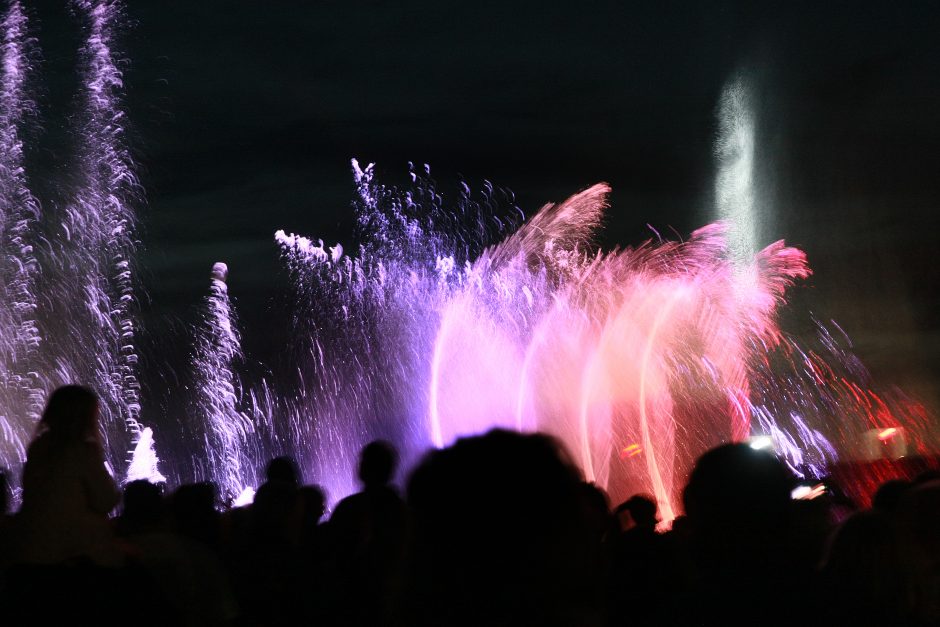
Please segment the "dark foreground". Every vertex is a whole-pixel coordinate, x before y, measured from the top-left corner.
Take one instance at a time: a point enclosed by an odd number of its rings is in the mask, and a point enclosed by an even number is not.
[[[363,491],[340,502],[326,520],[323,494],[316,486],[300,486],[291,460],[272,460],[253,506],[219,511],[212,484],[186,485],[165,496],[160,487],[139,481],[126,485],[117,517],[106,518],[119,499],[113,484],[99,474],[93,445],[47,435],[62,427],[51,426],[30,448],[24,478],[23,508],[1,524],[0,624],[197,625],[614,626],[641,625],[940,625],[940,485],[935,474],[887,484],[877,493],[872,510],[856,511],[827,492],[811,500],[792,500],[793,478],[775,457],[742,445],[725,445],[700,457],[684,492],[685,517],[678,519],[668,533],[656,533],[656,503],[637,496],[612,510],[603,491],[585,482],[553,439],[495,431],[429,454],[409,478],[403,497],[389,482],[396,465],[395,451],[382,442],[364,448],[359,470]]]

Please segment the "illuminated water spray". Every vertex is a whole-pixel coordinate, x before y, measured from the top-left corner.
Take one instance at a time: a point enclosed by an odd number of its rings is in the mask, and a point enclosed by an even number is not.
[[[234,368],[236,362],[242,358],[240,341],[226,283],[228,271],[226,264],[217,262],[212,269],[209,293],[204,302],[201,312],[202,319],[196,330],[192,357],[193,375],[193,387],[196,398],[193,416],[196,421],[204,420],[207,428],[203,435],[205,444],[202,457],[207,465],[200,474],[214,478],[224,499],[234,500],[249,486],[254,470],[249,452],[253,444],[254,428],[249,416],[241,409],[241,386]]]
[[[0,466],[16,467],[25,456],[25,446],[29,441],[44,400],[43,384],[38,361],[41,338],[37,322],[37,302],[36,281],[39,269],[34,252],[34,229],[39,217],[39,204],[30,191],[24,166],[23,127],[33,112],[34,104],[25,92],[24,85],[31,72],[32,41],[28,35],[28,24],[20,2],[10,2],[2,23],[2,49],[0,53],[0,183]]]
[[[152,428],[146,427],[139,432],[126,473],[125,482],[130,482],[138,480],[145,480],[156,484],[167,482],[166,477],[160,472],[159,467],[160,460],[156,453]]]
[[[602,252],[591,244],[607,205],[608,186],[598,184],[560,203],[547,205],[515,229],[488,233],[494,244],[474,242],[454,229],[453,215],[460,216],[467,233],[487,233],[490,211],[495,203],[491,187],[475,200],[465,188],[454,207],[446,207],[430,179],[416,172],[413,187],[403,190],[375,184],[371,169],[353,166],[359,189],[360,254],[352,258],[301,237],[276,234],[296,277],[305,328],[298,336],[311,338],[298,374],[298,416],[316,416],[320,439],[328,434],[350,457],[369,438],[387,435],[415,450],[497,427],[544,431],[556,435],[574,455],[586,476],[620,496],[635,491],[655,492],[667,520],[674,516],[681,476],[695,457],[712,445],[738,437],[749,414],[746,401],[751,346],[772,346],[779,337],[773,318],[789,284],[808,273],[803,254],[778,242],[755,254],[749,270],[753,280],[745,291],[736,287],[737,265],[731,262],[724,228],[717,224],[698,230],[687,242],[648,243],[634,249]],[[623,449],[638,453],[622,459]]]
[[[754,424],[798,474],[820,475],[864,433],[905,434],[921,453],[931,419],[921,405],[897,391],[876,386],[835,323],[818,324],[816,337],[797,339],[779,328],[775,319],[792,285],[810,273],[804,253],[779,241],[764,246],[758,236],[753,96],[742,78],[730,82],[719,103],[717,222],[697,230],[685,241],[657,241],[609,251],[595,245],[610,189],[601,183],[524,217],[511,193],[485,182],[477,192],[461,181],[452,197],[439,193],[427,166],[411,169],[411,184],[395,188],[377,182],[374,167],[353,163],[358,245],[349,249],[281,231],[274,235],[292,277],[291,343],[284,352],[285,376],[247,378],[224,264],[216,264],[192,339],[192,411],[178,422],[183,439],[160,436],[161,454],[172,481],[215,480],[227,501],[248,502],[260,466],[273,455],[292,454],[309,479],[325,485],[334,500],[355,490],[355,464],[361,446],[378,437],[398,444],[406,466],[429,448],[494,427],[551,432],[564,444],[585,475],[619,498],[638,492],[654,493],[667,520],[679,513],[679,496],[687,471],[698,455],[720,442],[745,439]],[[75,0],[87,30],[80,54],[81,88],[74,129],[77,144],[52,207],[62,210],[39,225],[39,204],[29,191],[21,136],[33,103],[24,91],[31,45],[21,4],[13,0],[3,20],[0,78],[0,463],[15,467],[21,459],[46,390],[63,382],[91,384],[100,394],[108,460],[119,473],[127,462],[126,478],[163,481],[152,430],[140,424],[135,283],[137,179],[127,144],[120,59],[113,45],[122,11],[115,0]],[[34,255],[37,241],[49,249]]]
[[[133,272],[136,250],[136,216],[133,207],[140,197],[132,158],[126,144],[125,116],[122,105],[123,83],[113,39],[121,17],[120,6],[111,0],[80,0],[74,3],[86,20],[86,40],[79,54],[82,83],[76,136],[80,139],[73,169],[76,175],[59,236],[62,252],[53,256],[58,283],[56,293],[61,299],[55,349],[59,381],[80,381],[92,385],[101,397],[101,413],[107,456],[113,469],[123,468],[140,431],[139,416],[140,411],[134,314],[136,309]]]
[[[727,224],[731,253],[735,261],[741,264],[749,264],[758,250],[757,201],[755,186],[755,138],[756,124],[752,90],[744,75],[738,75],[726,84],[719,101],[718,112],[719,131],[715,148],[718,158],[719,166],[715,183],[715,193],[719,219]]]

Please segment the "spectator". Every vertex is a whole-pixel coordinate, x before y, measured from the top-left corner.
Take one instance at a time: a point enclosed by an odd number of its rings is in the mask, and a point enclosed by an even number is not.
[[[29,447],[23,473],[22,506],[17,520],[18,538],[16,558],[20,563],[53,564],[84,557],[100,565],[119,566],[121,556],[113,539],[107,517],[108,513],[118,504],[120,496],[115,483],[105,467],[98,427],[98,398],[90,389],[74,385],[59,388],[52,393],[39,423],[38,434]]]
[[[342,602],[333,612],[339,621],[351,624],[376,625],[388,624],[397,605],[403,583],[408,515],[404,504],[397,491],[390,483],[396,469],[398,459],[396,450],[386,441],[374,441],[363,448],[360,457],[358,475],[364,490],[340,501],[330,519],[327,530],[331,547],[335,582],[339,587],[336,598]]]
[[[410,593],[410,625],[480,625],[592,625],[601,620],[592,604],[591,570],[594,566],[589,549],[590,525],[583,517],[581,477],[559,444],[550,437],[495,430],[483,436],[460,439],[453,446],[431,453],[412,475],[407,494],[415,519],[414,581]]]

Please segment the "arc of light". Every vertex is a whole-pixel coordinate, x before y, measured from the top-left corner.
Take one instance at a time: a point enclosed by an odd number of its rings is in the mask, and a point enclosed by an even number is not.
[[[443,357],[443,344],[450,330],[450,308],[442,316],[441,325],[436,338],[432,357],[429,408],[432,445],[440,449],[444,446],[438,406],[438,394],[441,362]]]
[[[533,338],[527,347],[520,374],[520,381],[516,405],[516,428],[518,432],[523,432],[523,416],[527,384],[528,371],[537,346],[541,343],[544,335],[542,331],[544,322],[537,330]]]
[[[580,450],[585,479],[590,482],[595,482],[595,476],[590,448],[588,425],[588,393],[595,369],[595,365],[604,339],[600,339],[594,349],[588,361],[588,366],[582,374],[581,389],[581,404],[579,414],[579,430]]]
[[[516,405],[516,427],[518,431],[523,432],[523,416],[526,394],[528,390],[527,382],[528,378],[528,372],[536,351],[545,339],[549,325],[549,321],[553,320],[554,314],[560,307],[557,300],[551,310],[543,317],[535,331],[532,339],[527,346],[520,372],[520,382]],[[536,415],[536,424],[538,419]]]
[[[684,294],[683,290],[677,289],[669,299],[667,304],[657,313],[651,330],[648,336],[641,363],[639,389],[639,406],[641,431],[649,473],[657,499],[661,503],[665,523],[675,518],[675,513],[671,501],[671,495],[667,494],[656,458],[656,452],[650,435],[646,404],[646,381],[648,368],[652,353],[661,325]]]

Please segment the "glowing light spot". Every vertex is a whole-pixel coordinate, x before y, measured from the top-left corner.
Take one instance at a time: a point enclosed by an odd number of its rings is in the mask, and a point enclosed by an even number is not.
[[[243,488],[245,489],[232,501],[232,507],[244,507],[252,504],[255,498],[256,492],[251,486]]]
[[[642,453],[642,448],[637,444],[631,444],[621,450],[620,456],[623,459],[634,457]]]
[[[812,500],[824,496],[827,492],[827,488],[823,483],[819,483],[812,486],[808,485],[802,485],[798,486],[791,491],[791,498],[795,500]]]
[[[893,427],[892,427],[881,430],[877,435],[878,439],[884,442],[892,438],[898,434],[898,429]]]
[[[751,448],[755,450],[768,450],[772,451],[774,447],[773,439],[769,436],[763,435],[757,435],[759,436],[754,436],[749,439],[748,443]]]

